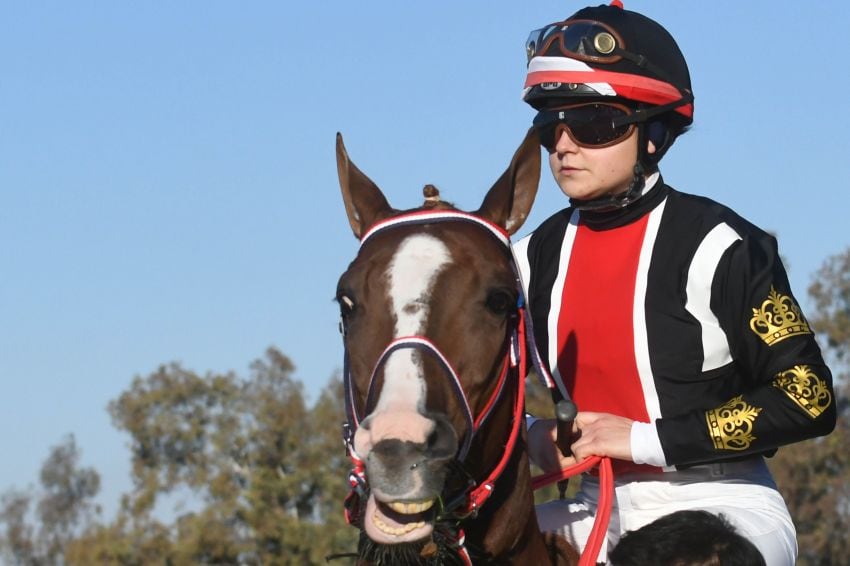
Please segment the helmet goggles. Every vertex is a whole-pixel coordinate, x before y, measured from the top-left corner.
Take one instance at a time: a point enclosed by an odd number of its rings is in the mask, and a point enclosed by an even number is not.
[[[545,26],[530,33],[526,42],[528,70],[523,98],[537,109],[561,98],[577,99],[602,96],[613,96],[649,105],[636,111],[636,116],[642,116],[642,121],[672,111],[679,113],[690,123],[693,115],[693,98],[686,64],[672,37],[656,23],[634,13],[612,8],[616,14],[625,13],[630,19],[615,26],[614,21],[620,21],[606,12],[607,6],[586,10],[600,12],[600,19],[579,16]],[[610,24],[602,20],[602,16],[613,20]]]
[[[597,21],[587,20],[569,20],[548,25],[531,32],[526,41],[526,52],[528,61],[538,55],[545,55],[549,53],[556,42],[562,55],[570,58],[597,63],[613,63],[622,59],[623,40],[617,32],[605,24]]]
[[[551,153],[555,151],[555,147],[564,132],[579,146],[593,149],[606,147],[617,144],[629,137],[635,129],[635,122],[640,121],[629,107],[619,104],[595,102],[569,105],[540,111],[534,119],[533,125],[537,132],[542,146]]]

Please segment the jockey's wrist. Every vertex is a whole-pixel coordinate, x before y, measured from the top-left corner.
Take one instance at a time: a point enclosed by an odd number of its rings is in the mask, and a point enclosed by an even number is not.
[[[655,423],[646,423],[635,421],[632,424],[630,432],[630,443],[632,459],[636,464],[647,464],[655,466],[663,467],[667,466],[666,458],[662,448]]]

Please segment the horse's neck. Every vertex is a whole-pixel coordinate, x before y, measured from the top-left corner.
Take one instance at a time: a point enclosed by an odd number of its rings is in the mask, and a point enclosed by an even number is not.
[[[495,481],[493,493],[481,510],[477,520],[471,523],[466,536],[489,556],[519,564],[539,564],[544,565],[549,563],[543,537],[539,530],[534,509],[530,470],[526,450],[526,436],[524,423],[520,423],[520,435],[513,447],[513,451],[503,471]],[[483,473],[477,478],[480,482],[497,465],[512,422],[512,395],[505,395],[489,420],[477,435],[479,444],[476,448],[482,452]]]

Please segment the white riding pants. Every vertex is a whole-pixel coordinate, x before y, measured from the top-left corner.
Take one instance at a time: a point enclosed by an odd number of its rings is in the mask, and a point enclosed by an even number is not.
[[[797,554],[796,530],[786,506],[763,459],[759,457],[738,462],[701,465],[686,470],[653,474],[630,475],[615,479],[615,494],[606,543],[602,547],[597,562],[607,562],[607,551],[614,547],[623,533],[640,528],[660,517],[679,510],[699,509],[722,515],[744,536],[753,542],[763,555],[767,566],[794,566]],[[538,506],[536,510],[541,530],[559,532],[582,552],[593,525],[599,500],[598,478],[585,474],[582,478],[581,490],[574,499],[554,500]]]

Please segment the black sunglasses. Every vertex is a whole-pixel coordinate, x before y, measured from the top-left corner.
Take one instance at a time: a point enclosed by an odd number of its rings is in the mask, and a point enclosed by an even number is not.
[[[632,116],[632,110],[620,104],[602,103],[586,103],[541,110],[534,119],[533,124],[538,133],[541,145],[551,153],[555,151],[555,145],[565,131],[572,141],[584,148],[601,148],[617,144],[631,135],[635,127],[636,117]]]

